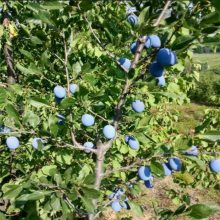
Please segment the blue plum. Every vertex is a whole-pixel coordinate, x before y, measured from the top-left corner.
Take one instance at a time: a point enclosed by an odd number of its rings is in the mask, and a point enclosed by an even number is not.
[[[184,153],[187,155],[190,156],[198,156],[198,150],[197,146],[194,146],[194,145]]]
[[[43,144],[43,140],[41,138],[37,138],[37,137],[33,139],[32,142],[32,146],[36,149],[41,145],[39,144]]]
[[[164,170],[164,174],[165,176],[169,176],[173,173],[172,172],[170,169],[168,164],[167,163],[163,163],[162,165]]]
[[[169,166],[170,166],[172,170],[176,171],[180,171],[182,166],[182,163],[180,159],[178,158],[170,158],[168,164],[169,162]]]
[[[81,119],[83,125],[89,127],[87,126],[92,126],[95,122],[95,120],[93,116],[89,114],[84,114]]]
[[[61,86],[56,86],[54,89],[54,93],[55,97],[59,99],[63,99],[66,95],[66,91],[65,88],[64,88]]]
[[[218,173],[220,173],[220,159],[214,159],[212,160],[211,160],[209,164],[211,171]]]
[[[130,136],[128,140],[128,144],[133,150],[137,150],[139,148],[139,144],[138,140],[137,140],[134,138]]]
[[[128,7],[126,10],[127,15],[128,14],[131,14],[137,12],[137,11],[136,7]]]
[[[164,68],[157,62],[153,62],[149,67],[149,70],[152,76],[156,77],[160,77],[163,76],[164,72]]]
[[[134,14],[132,14],[127,17],[127,21],[132,25],[136,25],[138,22],[138,17]]]
[[[112,209],[116,212],[120,211],[122,208],[122,207],[119,202],[120,201],[115,200],[117,201],[113,201],[111,204]]]
[[[138,170],[138,174],[140,178],[140,179],[145,180],[145,181],[150,179],[152,177],[150,169],[148,166],[141,166]]]
[[[86,153],[90,153],[92,151],[88,150],[91,149],[95,146],[94,145],[92,142],[85,142],[83,146],[87,148],[89,149],[87,150],[85,150]]]
[[[118,61],[121,67],[128,72],[130,69],[131,65],[131,61],[129,59],[125,58],[120,58]]]
[[[144,102],[143,102],[139,100],[135,100],[137,101],[133,101],[132,104],[132,109],[136,112],[141,113],[139,112],[143,112],[145,107]]]
[[[164,76],[163,75],[160,77],[156,77],[158,87],[159,86],[163,87],[167,84],[166,83]]]
[[[161,46],[161,42],[159,37],[156,35],[149,35],[147,38],[146,42],[145,43],[145,47],[148,48],[152,47],[159,48]]]
[[[176,54],[169,49],[167,48],[162,48],[162,50],[161,48],[157,54],[157,58],[156,59],[159,64],[164,67],[165,66],[171,66],[177,63],[177,59]]]
[[[77,90],[78,86],[77,84],[70,84],[70,91],[73,95]]]
[[[145,186],[148,188],[153,188],[153,177],[152,177],[148,180],[144,181]]]
[[[115,137],[116,133],[116,132],[115,128],[111,125],[107,125],[103,128],[103,132],[104,136],[108,139],[111,139]]]
[[[138,47],[138,43],[136,42],[135,42],[131,44],[130,49],[133,54],[135,54],[136,51]]]
[[[12,137],[8,137],[6,140],[6,144],[8,147],[8,148],[13,150],[17,148],[18,146],[19,148],[19,141],[17,137],[11,136]]]
[[[64,122],[65,118],[65,116],[61,114],[57,114],[56,116],[58,117],[58,124],[60,125],[64,124],[65,120]]]

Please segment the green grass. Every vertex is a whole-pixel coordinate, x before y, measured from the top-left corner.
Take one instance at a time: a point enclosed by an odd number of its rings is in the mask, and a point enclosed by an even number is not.
[[[194,54],[194,60],[198,62],[205,63],[207,63],[209,67],[209,69],[216,68],[216,67],[220,67],[220,53],[218,54]]]

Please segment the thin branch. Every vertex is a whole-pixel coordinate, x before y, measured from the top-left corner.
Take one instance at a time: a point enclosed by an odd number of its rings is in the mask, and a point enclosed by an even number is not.
[[[67,65],[68,63],[68,54],[67,47],[66,43],[65,36],[63,33],[64,43],[64,63],[63,61],[65,68],[67,84],[67,96],[69,97],[71,96],[70,89],[70,82],[69,73]],[[77,141],[74,133],[73,128],[70,128],[70,132],[72,141],[74,145],[69,145],[72,147],[79,150],[88,150],[94,153],[96,153],[96,149],[89,149],[85,147],[78,142]],[[70,120],[71,122],[73,121],[72,117],[72,113],[70,116]]]
[[[93,111],[89,109],[87,109],[88,111],[97,117],[103,120],[103,121],[110,122],[108,120],[103,117],[99,115]]]
[[[156,21],[153,25],[154,27],[155,25],[155,27],[159,25],[164,16],[164,15],[166,12],[172,1],[171,0],[167,0],[165,5],[159,16]]]

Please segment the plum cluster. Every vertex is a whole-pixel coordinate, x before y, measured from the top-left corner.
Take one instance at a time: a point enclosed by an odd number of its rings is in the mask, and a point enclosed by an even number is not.
[[[155,77],[159,86],[165,86],[166,82],[164,77],[165,69],[163,68],[168,67],[174,65],[177,63],[177,58],[176,53],[171,50],[167,48],[161,48],[161,42],[160,38],[156,35],[150,35],[146,37],[146,40],[144,46],[146,49],[150,48],[154,48],[158,49],[155,60],[149,67],[149,71],[151,75]],[[118,59],[118,62],[121,67],[127,72],[130,70],[131,66],[131,62],[129,59],[125,58],[121,57],[123,58]],[[139,45],[138,41],[134,42],[130,45],[130,47],[131,53],[135,54]]]
[[[117,212],[123,209],[129,210],[130,208],[130,207],[128,203],[128,199],[125,195],[125,191],[121,188],[115,188],[113,192],[109,195],[109,199],[112,201],[111,204],[112,209],[116,212]]]
[[[64,87],[57,85],[54,89],[54,93],[56,101],[58,102],[56,103],[60,103],[62,100],[62,99],[66,97],[66,89]],[[73,94],[77,91],[78,87],[78,85],[76,84],[70,84],[70,88],[69,89],[72,94]]]

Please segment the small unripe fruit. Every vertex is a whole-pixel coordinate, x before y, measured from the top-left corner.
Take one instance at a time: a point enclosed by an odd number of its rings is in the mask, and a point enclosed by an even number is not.
[[[128,140],[128,144],[133,150],[137,150],[139,147],[139,142],[134,138],[130,136]]]
[[[197,146],[194,146],[194,145],[184,153],[187,155],[190,156],[198,156],[198,150]]]
[[[162,48],[162,50],[161,48],[157,54],[157,58],[156,58],[158,63],[162,66],[171,66],[177,63],[177,59],[176,54],[169,49],[165,48]]]
[[[135,42],[131,44],[130,49],[133,54],[135,54],[136,51],[138,47],[138,43],[136,42]]]
[[[149,70],[152,76],[157,77],[161,77],[164,73],[164,69],[159,63],[155,62],[154,62],[149,66]]]
[[[32,142],[32,146],[36,149],[40,146],[40,143],[43,144],[43,140],[40,138],[34,138]]]
[[[156,35],[149,35],[147,38],[146,42],[145,43],[145,47],[148,48],[152,47],[157,48],[159,48],[161,46],[161,42],[159,37]]]
[[[18,146],[19,148],[19,141],[17,137],[11,136],[12,137],[8,137],[6,141],[6,146],[7,144],[8,148],[13,150],[17,148]]]
[[[128,72],[130,69],[131,65],[131,61],[129,59],[125,58],[120,58],[118,61],[121,67]]]
[[[94,146],[95,145],[91,142],[85,142],[83,146],[89,149],[92,149]],[[86,153],[90,153],[92,151],[88,150],[85,150]]]
[[[167,163],[163,163],[162,165],[164,170],[164,174],[165,176],[169,176],[173,173],[172,172],[170,169],[168,164]]]
[[[214,159],[212,160],[211,160],[209,164],[211,171],[218,173],[220,173],[220,159]]]
[[[164,76],[160,76],[162,77],[156,77],[158,87],[159,86],[163,87],[167,84],[166,83]]]
[[[113,201],[111,204],[112,209],[116,212],[120,211],[122,208],[122,207],[119,202],[120,201]]]
[[[134,14],[132,14],[127,17],[127,21],[132,25],[136,25],[138,22],[138,17]]]
[[[110,125],[106,125],[103,129],[103,133],[104,135],[107,139],[111,139],[115,137],[116,133],[115,128],[114,127]]]
[[[169,161],[169,166],[170,166],[172,170],[176,171],[180,171],[182,166],[182,163],[180,159],[178,158],[170,158]]]
[[[92,126],[95,122],[95,120],[93,116],[89,114],[84,114],[81,119],[83,125],[89,127],[87,126]]]
[[[70,91],[73,95],[75,93],[78,87],[77,84],[70,84]]]
[[[141,166],[138,170],[138,174],[140,178],[140,179],[145,180],[145,181],[150,179],[152,175],[151,176],[151,172],[148,166]]]
[[[66,92],[65,88],[64,88],[61,86],[56,86],[54,89],[54,93],[55,97],[61,99],[65,97],[66,96]]]
[[[137,112],[139,113],[144,111],[145,105],[144,107],[144,102],[140,101],[141,100],[137,100],[133,102],[132,103],[132,109]]]

